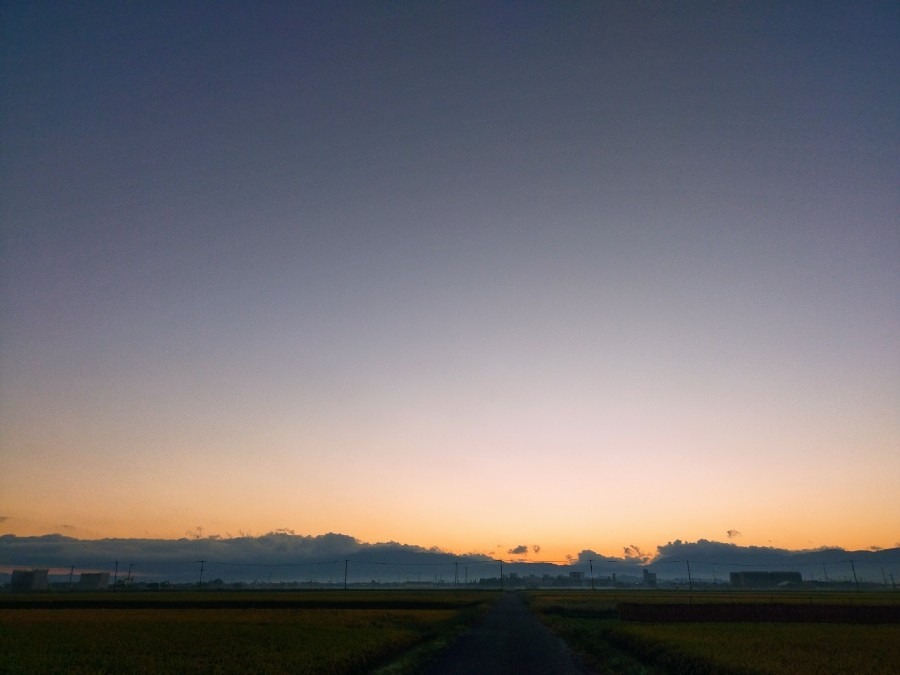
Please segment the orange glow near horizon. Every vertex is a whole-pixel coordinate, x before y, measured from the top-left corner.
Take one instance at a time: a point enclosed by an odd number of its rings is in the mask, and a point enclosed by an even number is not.
[[[210,511],[195,511],[193,520],[179,514],[180,508],[154,517],[146,509],[118,510],[115,514],[94,519],[82,511],[78,526],[51,523],[53,503],[29,517],[9,517],[0,527],[0,534],[23,536],[58,534],[85,539],[118,538],[176,539],[195,536],[216,537],[259,536],[280,529],[311,537],[331,532],[352,536],[365,543],[394,542],[444,550],[456,554],[479,553],[502,559],[563,561],[588,549],[601,555],[621,557],[626,546],[634,546],[653,557],[656,547],[678,539],[688,542],[704,539],[744,546],[757,546],[799,550],[836,546],[853,551],[873,547],[891,548],[898,545],[896,530],[891,531],[891,521],[865,521],[859,516],[866,508],[831,514],[829,521],[803,525],[803,510],[798,508],[796,520],[782,518],[776,506],[756,513],[757,523],[740,524],[719,516],[708,518],[682,511],[641,527],[640,521],[652,515],[652,509],[637,510],[634,519],[606,523],[602,517],[579,518],[565,508],[527,526],[511,517],[477,520],[466,518],[455,528],[443,522],[440,529],[428,514],[420,518],[402,518],[402,512],[363,518],[351,512],[322,514],[296,520],[247,515],[238,520],[216,517]],[[522,545],[529,547],[526,555],[512,554],[508,551]],[[692,523],[690,527],[676,525],[681,520]],[[730,539],[728,530],[740,532]],[[531,550],[534,545],[540,546],[539,554]]]
[[[391,541],[452,551],[490,553],[500,558],[519,545],[541,546],[540,558],[560,560],[586,549],[608,556],[620,556],[625,546],[636,546],[651,555],[667,541],[703,539],[800,550],[832,545],[850,549],[897,546],[899,537],[900,491],[895,490],[900,461],[887,436],[871,435],[855,461],[848,464],[838,445],[827,446],[828,426],[804,437],[811,450],[788,458],[770,431],[748,432],[729,442],[729,454],[717,451],[728,439],[710,425],[698,436],[684,420],[667,435],[611,428],[580,440],[571,432],[557,444],[550,440],[560,427],[527,418],[500,428],[482,423],[480,441],[475,429],[447,434],[446,427],[418,426],[416,434],[400,435],[389,429],[368,428],[369,438],[354,443],[374,451],[346,456],[344,439],[322,438],[320,456],[254,449],[252,437],[236,445],[223,436],[216,442],[228,452],[184,452],[176,467],[151,457],[127,462],[113,452],[94,463],[69,464],[63,451],[41,469],[41,481],[9,480],[33,471],[29,453],[8,453],[3,481],[4,509],[0,532],[25,536],[56,533],[83,538],[181,538],[201,527],[204,536],[260,535],[281,528],[305,535],[339,532],[369,543]],[[90,442],[90,434],[71,425],[57,435],[45,429],[42,443],[63,448]],[[284,449],[291,446],[289,431],[272,428],[265,439],[281,438]],[[418,448],[427,438],[434,447],[427,462],[418,461]],[[816,461],[815,480],[808,480],[808,465]],[[756,447],[772,448],[748,462]],[[729,540],[729,529],[742,533]],[[616,450],[628,443],[629,453]]]

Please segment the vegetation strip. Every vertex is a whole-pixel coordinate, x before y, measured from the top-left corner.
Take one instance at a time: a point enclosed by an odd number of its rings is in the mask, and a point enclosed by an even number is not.
[[[211,597],[203,605],[200,598],[189,598],[195,607],[171,607],[172,598],[164,598],[162,606],[141,600],[115,609],[96,602],[92,607],[0,608],[0,654],[4,655],[0,671],[12,674],[40,672],[90,673],[113,672],[174,673],[192,672],[227,673],[330,673],[335,675],[373,672],[424,646],[456,633],[473,620],[494,595],[489,593],[419,593],[416,603],[410,594],[372,593],[349,597],[337,592],[307,598],[305,603],[293,598],[269,598],[267,607],[253,606],[265,599],[250,597],[237,607],[233,598],[220,603]],[[401,667],[386,672],[412,672]]]
[[[736,623],[703,623],[623,624],[610,627],[605,636],[609,641],[644,661],[662,667],[666,673],[741,675],[748,673],[774,675],[821,675],[825,673],[865,673],[869,675],[896,675],[900,656],[900,626],[895,624],[859,625],[816,623]]]
[[[769,593],[699,594],[719,602],[693,604],[674,594],[533,593],[530,597],[531,606],[547,625],[568,642],[573,650],[584,655],[596,672],[606,675],[690,674],[743,675],[820,675],[824,673],[865,673],[869,675],[896,675],[900,656],[900,622],[848,622],[763,620],[726,622],[685,620],[691,610],[706,612],[730,611],[732,605],[745,608],[759,618],[770,612],[811,611],[823,607],[825,613],[847,610],[877,616],[883,609],[892,617],[898,606],[895,594],[878,594],[806,596],[783,594],[785,602],[773,603]],[[680,620],[652,622],[624,621],[617,617],[623,606],[651,615],[661,607],[672,609],[671,617],[680,616]],[[645,601],[629,603],[628,599]]]
[[[900,623],[900,606],[869,605],[787,604],[740,603],[730,604],[715,603],[703,604],[669,604],[619,603],[618,608],[619,616],[625,621],[650,622],[769,622],[828,623]]]
[[[411,610],[428,609],[455,609],[480,604],[478,600],[469,602],[403,601],[393,601],[389,599],[373,601],[358,600],[346,601],[262,600],[258,599],[244,600],[236,599],[206,600],[107,600],[99,601],[72,599],[63,600],[36,600],[29,602],[14,601],[16,602],[0,601],[0,609],[11,609],[22,610],[33,609],[56,610],[97,609],[153,609],[168,610],[201,609],[219,610],[226,609],[403,609]]]

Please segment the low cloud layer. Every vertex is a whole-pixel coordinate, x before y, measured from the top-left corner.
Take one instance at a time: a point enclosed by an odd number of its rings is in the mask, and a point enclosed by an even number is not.
[[[199,536],[195,530],[190,536],[176,540],[148,539],[116,539],[82,540],[57,534],[33,537],[0,536],[0,561],[9,566],[62,568],[73,566],[79,569],[113,570],[117,562],[122,570],[132,565],[136,573],[149,578],[170,578],[192,574],[198,560],[204,560],[210,573],[223,578],[320,578],[332,568],[343,570],[344,561],[353,562],[355,571],[384,565],[405,566],[451,565],[458,561],[475,565],[491,559],[481,554],[458,556],[434,548],[430,549],[393,542],[365,543],[347,535],[331,533],[317,536],[305,536],[276,531],[258,537],[246,536],[228,538]]]
[[[392,542],[366,543],[348,535],[332,533],[316,536],[298,535],[289,530],[277,530],[261,536],[218,537],[204,536],[198,528],[179,540],[143,539],[117,539],[83,540],[58,534],[32,537],[0,535],[0,572],[8,572],[13,568],[37,568],[118,571],[121,578],[129,568],[137,579],[183,581],[197,578],[198,561],[204,560],[205,579],[276,581],[342,579],[346,564],[352,581],[453,579],[465,566],[467,579],[497,577],[500,563],[487,554],[456,555],[437,549]],[[850,575],[849,561],[854,559],[856,572],[880,581],[884,574],[900,578],[900,549],[852,551],[828,547],[809,551],[794,551],[770,547],[740,546],[734,543],[701,539],[693,543],[677,540],[658,547],[654,556],[634,545],[624,547],[622,556],[606,556],[588,548],[562,562],[526,562],[523,557],[540,551],[540,545],[519,545],[506,551],[517,560],[504,562],[503,571],[529,575],[568,575],[572,567],[595,577],[640,578],[645,567],[659,574],[661,579],[686,577],[686,561],[690,562],[693,578],[727,578],[727,572],[754,566],[799,570],[809,577],[828,573],[832,579]]]

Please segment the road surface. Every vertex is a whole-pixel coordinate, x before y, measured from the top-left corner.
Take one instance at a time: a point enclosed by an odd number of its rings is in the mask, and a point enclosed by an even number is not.
[[[529,609],[520,594],[513,592],[502,593],[494,607],[445,651],[424,669],[425,675],[494,674],[539,675],[589,675],[589,671],[580,666],[562,641],[550,632]]]

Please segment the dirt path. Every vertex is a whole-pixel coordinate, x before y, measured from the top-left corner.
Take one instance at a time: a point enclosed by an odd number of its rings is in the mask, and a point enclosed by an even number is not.
[[[563,642],[549,631],[532,613],[520,595],[514,591],[502,594],[493,608],[423,671],[427,675],[459,675],[460,673],[533,675],[586,675],[589,671],[579,666]]]

